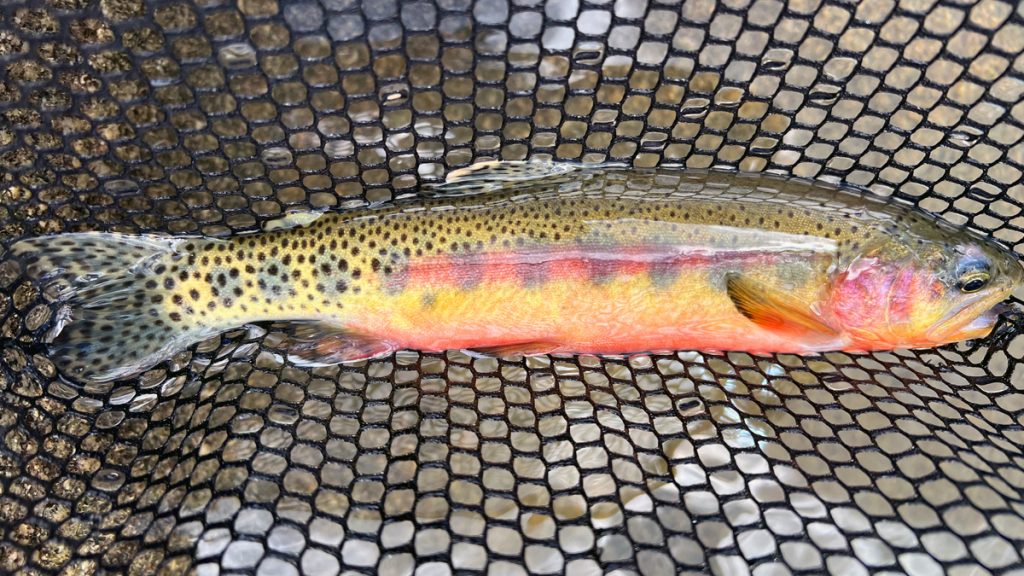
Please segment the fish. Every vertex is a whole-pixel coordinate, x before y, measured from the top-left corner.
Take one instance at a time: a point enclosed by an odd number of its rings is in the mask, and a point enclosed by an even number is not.
[[[262,231],[223,238],[87,232],[28,238],[10,247],[33,279],[55,286],[67,320],[50,337],[49,352],[63,375],[82,382],[103,382],[133,377],[210,337],[254,323],[280,324],[289,358],[300,366],[321,366],[381,358],[403,349],[433,352],[460,349],[481,356],[556,354],[622,355],[674,351],[816,354],[934,347],[989,335],[1012,293],[1024,283],[1024,268],[1009,249],[911,206],[850,187],[797,178],[737,172],[532,161],[492,161],[453,171],[446,180],[391,202],[320,213],[299,212],[268,223]]]

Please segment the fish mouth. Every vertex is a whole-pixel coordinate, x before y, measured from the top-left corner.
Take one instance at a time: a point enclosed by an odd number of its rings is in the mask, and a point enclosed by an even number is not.
[[[1014,311],[1014,307],[1004,301],[1009,294],[999,289],[987,295],[981,295],[955,310],[942,319],[928,332],[930,337],[937,342],[952,342],[987,337],[991,332],[1001,315]]]

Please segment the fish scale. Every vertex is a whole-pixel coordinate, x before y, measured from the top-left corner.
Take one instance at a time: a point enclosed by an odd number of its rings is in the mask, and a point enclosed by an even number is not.
[[[837,274],[868,258],[938,262],[951,244],[977,240],[910,209],[850,190],[809,181],[731,173],[524,162],[486,163],[455,172],[447,183],[425,190],[422,195],[391,204],[331,213],[290,215],[259,233],[216,239],[83,233],[24,241],[13,246],[15,253],[34,261],[29,273],[70,283],[71,321],[51,347],[66,372],[82,380],[103,381],[132,375],[204,338],[252,322],[288,322],[292,356],[299,363],[324,364],[366,359],[404,348],[434,351],[464,347],[497,354],[556,352],[621,353],[683,348],[811,353],[822,350],[897,347],[914,341],[867,341],[841,324],[872,313],[853,305],[835,306],[845,317],[830,313]],[[998,261],[1010,279],[1019,280],[1020,266]],[[995,261],[1006,254],[984,245],[982,251]],[[111,344],[127,339],[134,344],[110,353]],[[861,299],[875,284],[855,287]],[[923,289],[908,276],[906,290]],[[99,296],[112,290],[127,300]]]

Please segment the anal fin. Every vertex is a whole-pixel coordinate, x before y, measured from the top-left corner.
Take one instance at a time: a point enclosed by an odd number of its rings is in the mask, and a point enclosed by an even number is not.
[[[554,343],[542,341],[526,341],[485,347],[478,347],[465,350],[468,354],[483,357],[505,357],[518,355],[529,356],[549,354],[557,350],[558,345]]]
[[[299,366],[310,367],[328,366],[378,358],[390,355],[398,348],[389,342],[347,330],[343,326],[327,322],[291,322],[286,329],[287,337],[285,344],[290,360]]]

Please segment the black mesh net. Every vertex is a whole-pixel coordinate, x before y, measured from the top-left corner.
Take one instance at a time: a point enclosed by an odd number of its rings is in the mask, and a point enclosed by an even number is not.
[[[405,352],[363,365],[307,370],[286,363],[274,325],[259,326],[215,338],[130,382],[82,388],[59,381],[41,343],[54,321],[53,295],[24,279],[17,262],[0,260],[0,573],[253,573],[264,575],[363,573],[773,574],[810,573],[1008,574],[1021,569],[1024,538],[1024,336],[931,351],[819,357],[677,354],[620,360],[590,357],[493,360]],[[394,197],[475,160],[538,158],[740,168],[847,182],[906,198],[957,223],[968,223],[1024,252],[1024,106],[1024,11],[1013,3],[868,0],[863,2],[659,0],[367,0],[277,1],[5,0],[0,9],[0,241],[70,230],[152,231],[220,236],[249,230],[293,207],[337,207]]]

